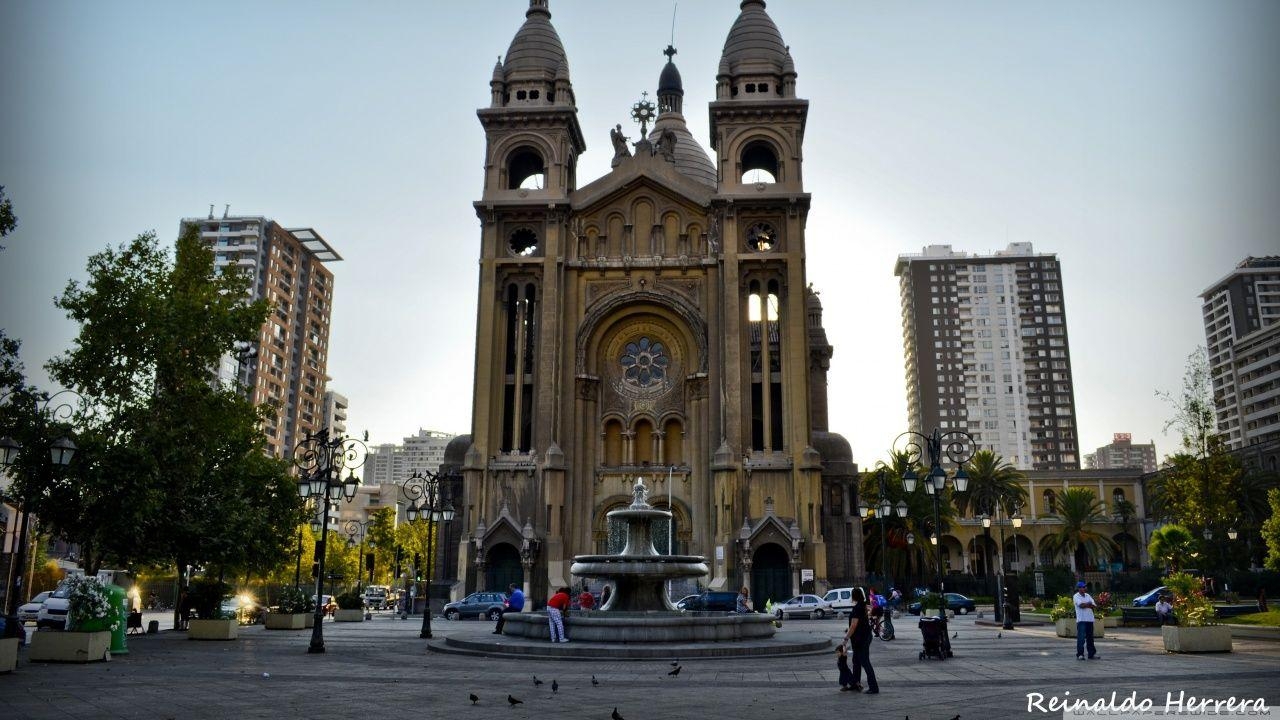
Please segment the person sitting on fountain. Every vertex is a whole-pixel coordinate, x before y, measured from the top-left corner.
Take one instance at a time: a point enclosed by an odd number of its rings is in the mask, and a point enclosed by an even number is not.
[[[743,585],[736,600],[735,612],[741,614],[746,614],[754,612],[750,607],[749,588]]]
[[[595,599],[589,590],[589,588],[584,584],[581,594],[579,595],[578,602],[580,610],[587,612],[591,611],[594,607],[595,603]]]

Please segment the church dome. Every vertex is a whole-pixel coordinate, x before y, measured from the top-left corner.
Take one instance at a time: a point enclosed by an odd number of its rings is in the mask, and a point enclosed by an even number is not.
[[[683,92],[681,76],[673,61],[676,49],[669,45],[664,52],[668,59],[660,75],[658,84],[659,114],[648,139],[657,146],[664,131],[669,130],[675,134],[674,163],[678,172],[698,182],[713,186],[717,185],[717,171],[709,156],[688,130],[682,111]]]
[[[740,65],[747,63],[757,70],[763,70],[781,74],[788,63],[788,50],[777,27],[765,10],[765,0],[742,0],[739,15],[732,26],[725,41],[721,61],[722,73],[726,65],[730,74],[738,74]]]
[[[555,78],[563,65],[567,69],[567,59],[563,45],[550,20],[551,15],[546,0],[530,0],[530,6],[526,14],[526,20],[512,40],[507,52],[504,64],[504,80],[527,78]]]

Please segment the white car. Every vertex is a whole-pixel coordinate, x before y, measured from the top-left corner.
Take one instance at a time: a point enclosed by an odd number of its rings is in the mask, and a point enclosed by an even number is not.
[[[69,588],[64,585],[52,592],[43,602],[38,612],[37,619],[37,628],[51,628],[60,630],[65,629],[69,607]]]
[[[23,624],[30,622],[36,622],[43,602],[51,595],[51,591],[44,591],[35,596],[29,602],[19,606],[18,611],[19,622]]]
[[[835,614],[846,614],[851,612],[853,606],[852,593],[853,587],[851,587],[833,589],[827,592],[823,598],[826,603],[830,606]]]
[[[830,603],[815,595],[803,594],[794,597],[782,603],[773,605],[774,616],[778,619],[783,619],[790,616],[800,614],[810,617],[821,619],[835,613]]]

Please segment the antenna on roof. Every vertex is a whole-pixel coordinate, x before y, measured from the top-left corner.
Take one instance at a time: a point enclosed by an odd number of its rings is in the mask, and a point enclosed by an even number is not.
[[[208,219],[211,220],[214,218],[214,204],[211,203],[209,208]]]
[[[676,11],[678,7],[678,2],[673,2],[673,12],[670,45],[674,46],[674,30],[676,18]]]
[[[227,218],[229,214],[229,204],[226,204],[224,208],[224,212],[223,219]]]

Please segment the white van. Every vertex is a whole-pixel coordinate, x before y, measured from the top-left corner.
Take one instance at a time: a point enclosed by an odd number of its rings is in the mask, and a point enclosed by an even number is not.
[[[823,596],[823,600],[830,605],[837,616],[850,613],[853,607],[852,593],[853,587],[847,587],[845,588],[836,588],[829,591]]]

